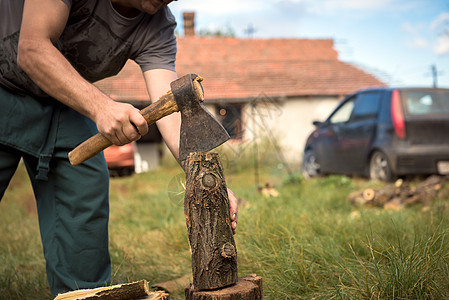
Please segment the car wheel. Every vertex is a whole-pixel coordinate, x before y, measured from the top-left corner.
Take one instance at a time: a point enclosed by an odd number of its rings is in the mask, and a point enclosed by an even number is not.
[[[312,150],[307,150],[304,154],[302,164],[302,173],[305,178],[317,177],[320,176],[320,166],[316,153]]]
[[[372,154],[370,161],[369,170],[370,179],[386,181],[387,182],[392,180],[393,178],[393,174],[390,165],[386,156],[383,152],[377,151]]]

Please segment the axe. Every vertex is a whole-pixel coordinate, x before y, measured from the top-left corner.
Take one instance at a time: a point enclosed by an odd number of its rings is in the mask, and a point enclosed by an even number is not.
[[[222,144],[230,138],[229,134],[213,115],[208,111],[204,105],[204,99],[203,90],[200,82],[202,78],[195,74],[188,74],[172,82],[170,86],[171,90],[161,97],[155,102],[140,111],[140,112],[149,125],[166,116],[179,111],[181,112],[181,122],[180,135],[179,156],[178,160],[181,162],[186,159],[187,155],[192,152],[206,152]],[[71,165],[77,165],[101,152],[113,144],[105,137],[98,133],[79,145],[68,154]]]

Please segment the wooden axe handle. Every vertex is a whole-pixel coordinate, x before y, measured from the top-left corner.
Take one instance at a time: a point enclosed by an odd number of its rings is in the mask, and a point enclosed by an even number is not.
[[[100,133],[96,134],[79,145],[68,154],[69,160],[72,165],[78,165],[90,158],[96,155],[113,144],[104,136]],[[170,90],[158,100],[140,111],[140,112],[150,126],[158,120],[172,113],[179,111],[178,107],[174,98],[173,94]]]
[[[113,144],[110,141],[100,133],[98,133],[79,145],[68,154],[69,160],[72,165],[78,165],[90,158],[96,155]],[[140,111],[140,112],[150,126],[158,120],[179,110],[172,92],[171,90],[162,96],[155,102]],[[193,80],[193,87],[198,97],[199,101],[204,101],[204,96],[203,91],[200,83],[203,79],[199,76]]]

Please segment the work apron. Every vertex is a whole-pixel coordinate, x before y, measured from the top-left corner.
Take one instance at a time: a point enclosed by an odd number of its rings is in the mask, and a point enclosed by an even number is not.
[[[108,225],[109,209],[108,198],[109,176],[104,156],[98,155],[78,166],[70,166],[67,153],[80,143],[97,132],[95,124],[89,119],[51,98],[42,98],[36,99],[30,96],[13,93],[0,86],[0,173],[0,196],[1,198],[21,157],[25,163],[33,188],[36,199],[41,236],[46,262],[47,277],[53,296],[66,291],[82,288],[90,288],[107,285],[110,281],[110,259],[108,249]]]

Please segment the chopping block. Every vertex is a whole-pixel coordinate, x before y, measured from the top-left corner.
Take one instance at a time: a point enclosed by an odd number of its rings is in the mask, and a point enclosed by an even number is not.
[[[185,289],[186,300],[203,300],[236,299],[251,300],[262,299],[262,278],[256,275],[238,278],[237,257],[237,250],[232,231],[229,207],[229,199],[222,165],[218,154],[207,152],[192,152],[187,156],[185,164],[186,178],[186,186],[184,204],[184,210],[189,240],[192,256],[192,263],[193,283]]]

